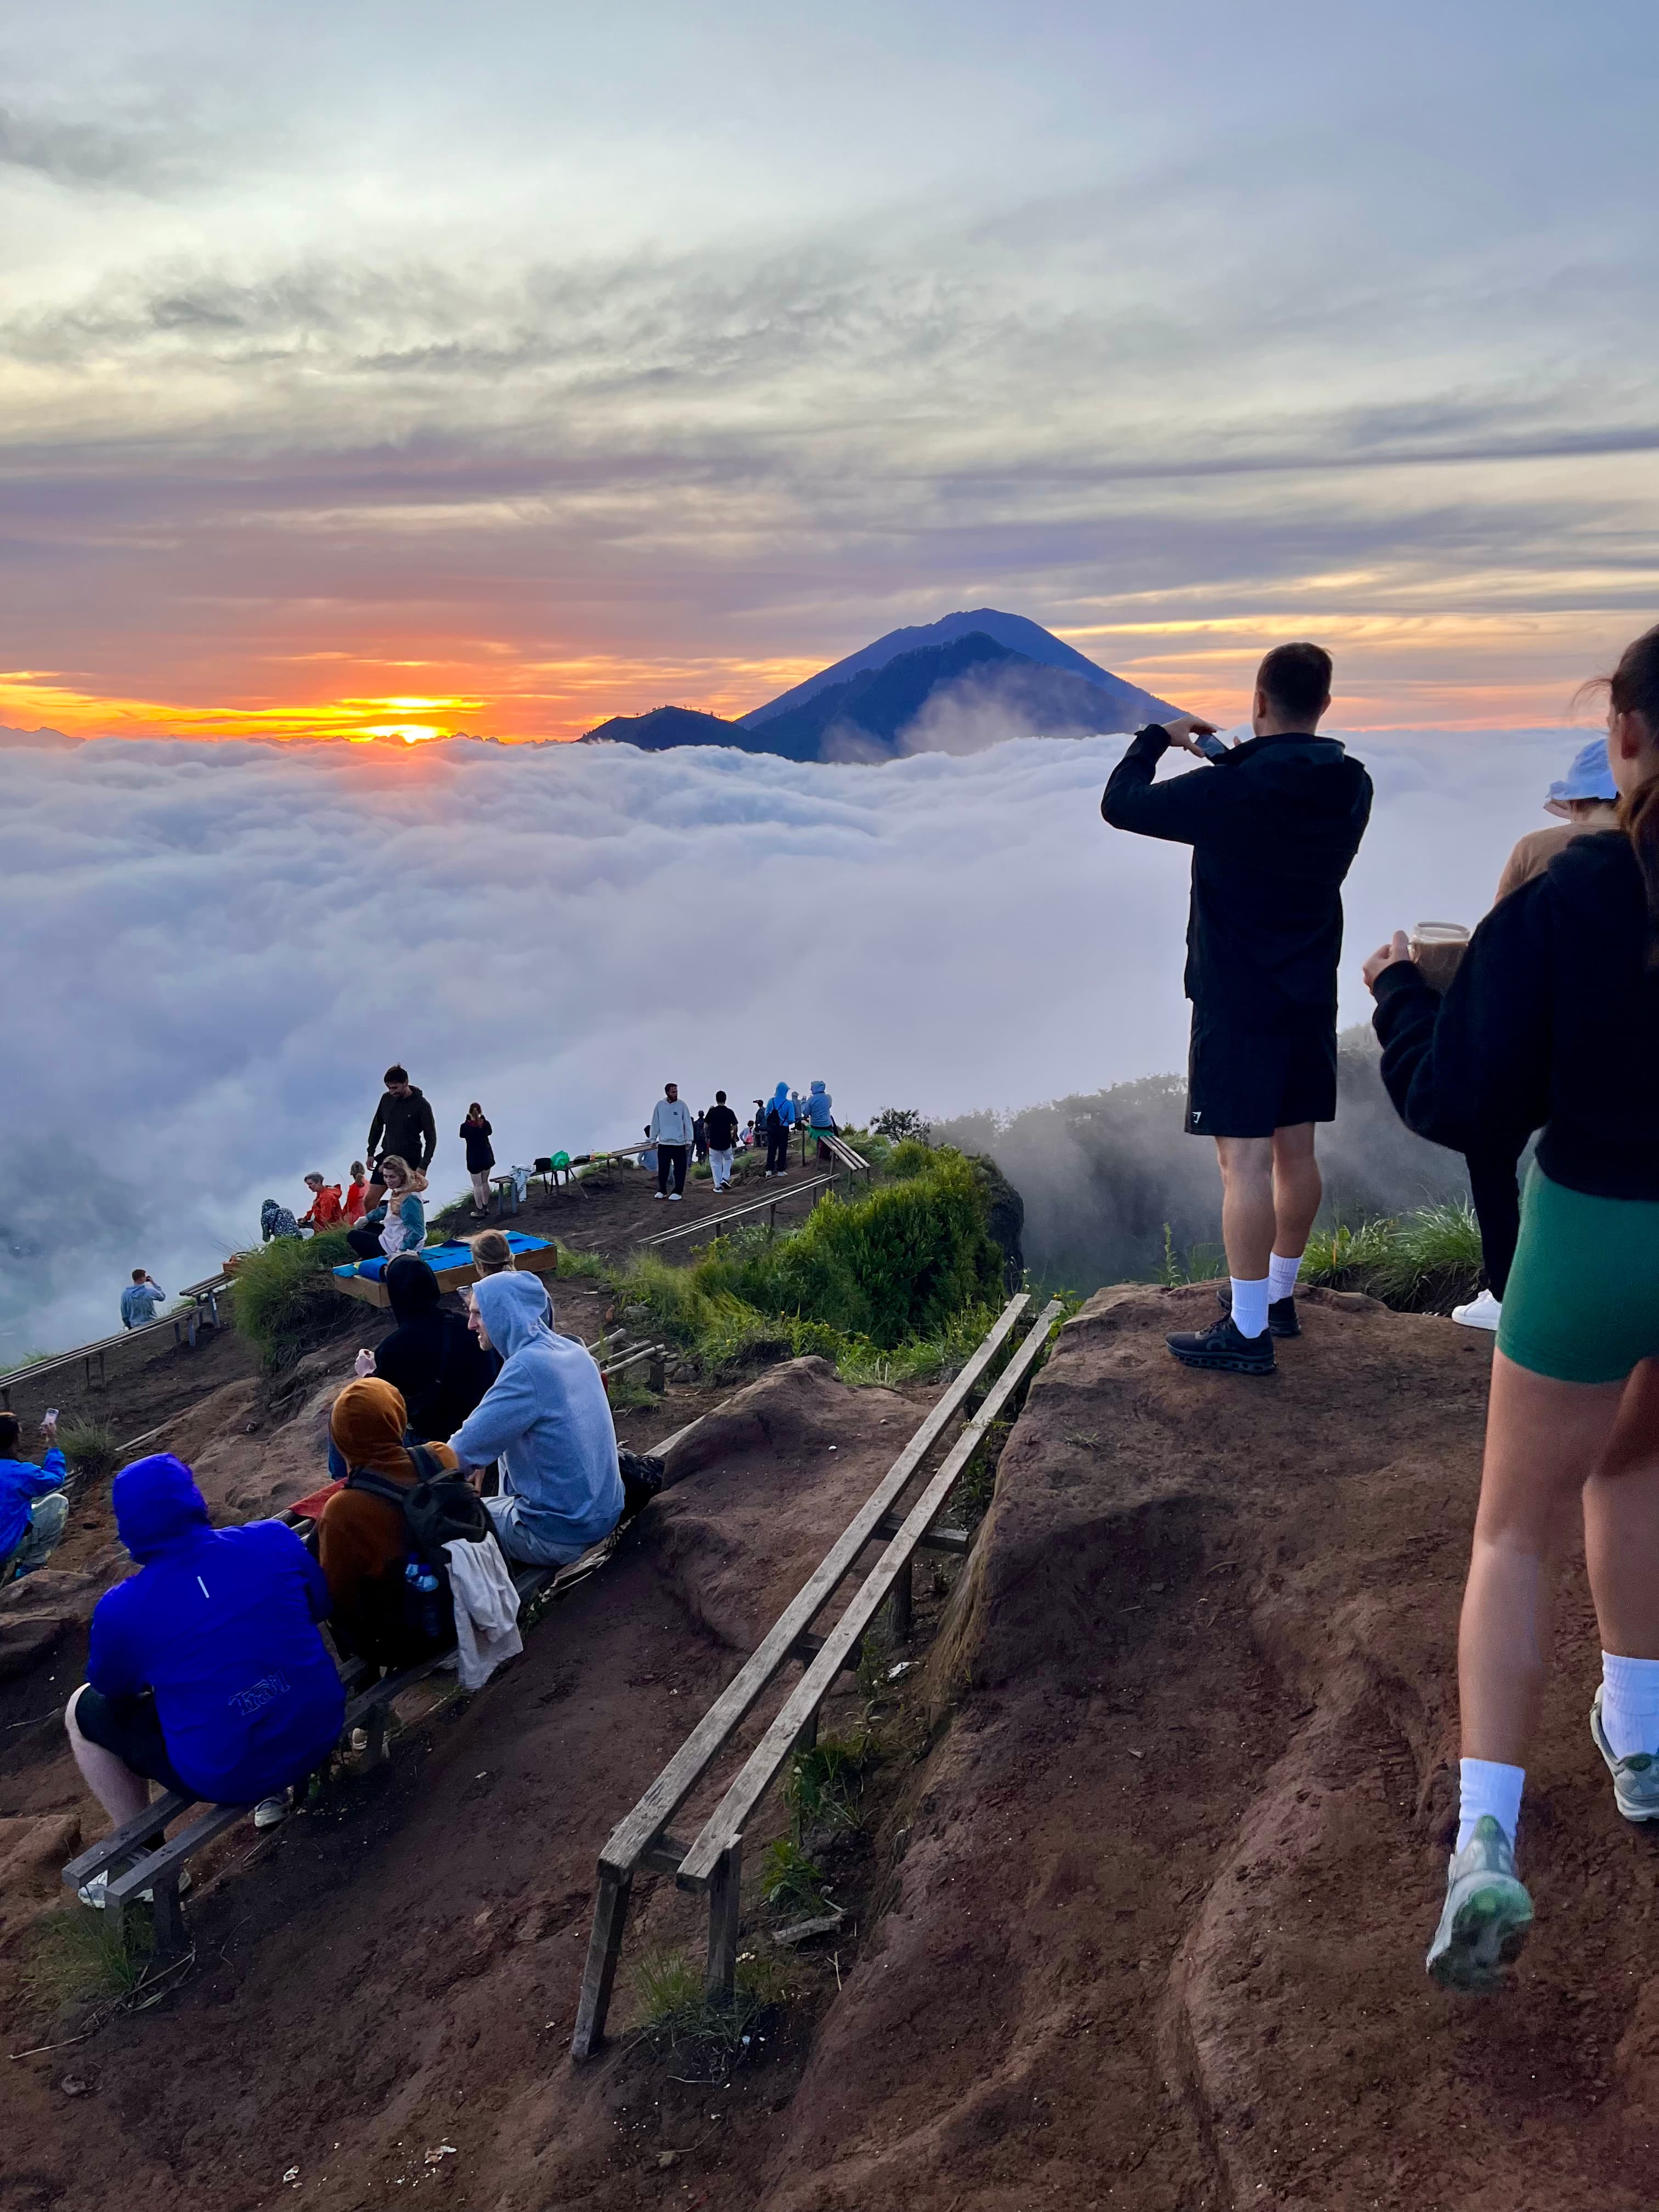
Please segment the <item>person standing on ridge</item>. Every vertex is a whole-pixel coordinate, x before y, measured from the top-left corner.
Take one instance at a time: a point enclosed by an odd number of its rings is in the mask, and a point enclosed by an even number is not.
[[[1529,1127],[1484,1135],[1466,1155],[1473,1202],[1482,1242],[1482,1284],[1477,1297],[1452,1309],[1452,1319],[1462,1325],[1496,1330],[1501,1322],[1501,1305],[1521,1229],[1521,1204],[1516,1167],[1532,1131]],[[1494,904],[1502,901],[1547,869],[1553,858],[1577,838],[1618,829],[1617,796],[1605,738],[1598,738],[1577,752],[1565,777],[1551,784],[1544,810],[1559,817],[1559,825],[1528,833],[1516,842],[1499,878]]]
[[[683,1200],[690,1150],[693,1139],[693,1118],[688,1106],[679,1097],[677,1085],[671,1082],[665,1085],[665,1095],[653,1108],[648,1134],[656,1149],[658,1188],[655,1197],[677,1201]]]
[[[378,1206],[386,1190],[379,1171],[385,1155],[397,1155],[414,1174],[424,1175],[435,1152],[435,1124],[431,1106],[420,1090],[411,1084],[406,1068],[395,1063],[384,1074],[385,1089],[372,1121],[367,1141],[372,1176],[366,1199],[366,1210]]]
[[[715,1093],[715,1103],[704,1116],[708,1139],[712,1180],[715,1192],[727,1191],[731,1187],[733,1157],[738,1130],[737,1115],[726,1103],[726,1093],[721,1089]]]
[[[695,1158],[699,1164],[707,1162],[710,1148],[707,1131],[707,1109],[697,1114],[693,1121],[693,1146]]]
[[[1170,1352],[1186,1365],[1261,1376],[1274,1371],[1273,1338],[1299,1334],[1293,1287],[1323,1192],[1315,1151],[1315,1125],[1335,1117],[1337,969],[1343,933],[1340,889],[1368,823],[1373,789],[1365,769],[1336,740],[1315,734],[1330,701],[1331,659],[1318,645],[1297,642],[1273,648],[1257,670],[1250,739],[1223,748],[1212,725],[1191,715],[1138,732],[1103,793],[1101,814],[1111,826],[1194,847],[1185,991],[1193,1006],[1186,1131],[1215,1139],[1223,1184],[1223,1233],[1231,1283],[1228,1312],[1207,1330],[1170,1335]],[[1152,781],[1159,758],[1174,744],[1208,763],[1160,786]]]
[[[767,1177],[787,1174],[789,1135],[796,1116],[787,1083],[780,1081],[764,1110],[764,1121],[767,1146],[767,1162],[764,1172]]]
[[[155,1308],[167,1295],[143,1268],[132,1270],[130,1284],[124,1288],[120,1299],[120,1313],[124,1328],[129,1330],[146,1325],[155,1319]]]
[[[483,1115],[482,1106],[477,1101],[470,1104],[465,1117],[459,1130],[465,1148],[466,1164],[472,1188],[474,1218],[483,1218],[488,1215],[492,1200],[489,1171],[496,1163],[491,1145],[492,1126]]]

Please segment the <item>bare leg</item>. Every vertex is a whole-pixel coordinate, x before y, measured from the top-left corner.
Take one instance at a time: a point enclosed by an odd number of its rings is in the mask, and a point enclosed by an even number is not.
[[[1267,1138],[1218,1138],[1215,1140],[1223,1182],[1223,1237],[1231,1276],[1243,1281],[1258,1281],[1267,1276],[1275,1232],[1273,1181],[1273,1140]]]
[[[1460,1625],[1459,1677],[1463,1756],[1524,1768],[1550,1668],[1553,1589],[1559,1565],[1578,1524],[1581,1495],[1608,1447],[1626,1384],[1571,1384],[1532,1374],[1495,1351],[1480,1498]],[[1646,1620],[1659,1622],[1659,1595],[1651,1587],[1641,1612]],[[1659,1650],[1650,1628],[1645,1650]]]
[[[1659,1660],[1659,1360],[1650,1359],[1638,1365],[1624,1389],[1611,1440],[1583,1491],[1587,1564],[1604,1650],[1628,1657]]]
[[[72,1753],[83,1780],[118,1828],[143,1812],[149,1802],[149,1780],[133,1772],[116,1754],[82,1736],[76,1721],[76,1709],[86,1685],[82,1685],[70,1699],[65,1711],[65,1725]]]
[[[1271,1250],[1287,1260],[1302,1255],[1322,1200],[1322,1181],[1315,1151],[1315,1125],[1310,1122],[1276,1129],[1272,1140],[1272,1169],[1275,1228]]]

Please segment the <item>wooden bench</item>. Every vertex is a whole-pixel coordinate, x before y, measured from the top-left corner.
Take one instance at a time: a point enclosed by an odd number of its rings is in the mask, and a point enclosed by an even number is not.
[[[389,1307],[391,1299],[384,1281],[359,1275],[331,1273],[329,1279],[337,1292],[383,1310]],[[558,1252],[556,1245],[550,1240],[514,1254],[516,1269],[544,1276],[557,1274]],[[478,1280],[478,1268],[470,1261],[434,1270],[441,1293]]]
[[[742,1825],[797,1741],[811,1741],[819,1705],[840,1672],[858,1663],[861,1637],[884,1601],[890,1604],[898,1633],[908,1628],[911,1563],[919,1547],[966,1553],[966,1532],[934,1527],[951,1491],[993,1423],[1041,1355],[1062,1306],[1052,1300],[1003,1370],[914,1507],[900,1520],[895,1509],[931,1452],[1031,1302],[1023,1291],[1010,1299],[980,1346],[920,1425],[876,1489],[681,1747],[610,1837],[599,1853],[598,1895],[572,2044],[572,2057],[584,2060],[602,2044],[635,1878],[641,1870],[671,1873],[684,1885],[711,1892],[708,1980],[712,1994],[730,1995],[735,1965]],[[672,1834],[667,1826],[782,1668],[793,1659],[805,1665],[804,1677],[702,1833],[690,1845]],[[827,1637],[813,1635],[811,1625],[872,1540],[885,1541],[883,1554]]]

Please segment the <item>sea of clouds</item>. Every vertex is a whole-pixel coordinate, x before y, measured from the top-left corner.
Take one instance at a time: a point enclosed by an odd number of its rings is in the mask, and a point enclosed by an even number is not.
[[[483,1101],[502,1164],[632,1139],[669,1078],[699,1107],[720,1086],[742,1108],[777,1083],[825,1079],[844,1118],[908,1103],[937,1115],[1020,1105],[1184,1064],[1185,852],[1106,830],[1097,798],[1125,739],[1012,740],[964,757],[931,752],[880,767],[799,765],[717,750],[647,755],[625,746],[504,749],[458,742],[416,749],[104,742],[64,752],[0,751],[9,829],[0,1005],[9,1073],[0,1144],[0,1363],[108,1332],[130,1268],[147,1266],[171,1291],[253,1239],[265,1195],[301,1209],[308,1168],[339,1179],[362,1147],[386,1064],[402,1058],[435,1105],[434,1199],[465,1188],[457,1127],[470,1099]],[[1373,826],[1350,881],[1342,1019],[1364,1018],[1359,959],[1397,923],[1479,919],[1514,837],[1542,823],[1541,799],[1585,732],[1372,733],[1354,742],[1378,786]]]

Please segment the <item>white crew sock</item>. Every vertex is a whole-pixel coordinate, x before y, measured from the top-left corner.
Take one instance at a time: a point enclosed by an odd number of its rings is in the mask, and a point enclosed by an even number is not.
[[[1496,1820],[1514,1848],[1524,1781],[1524,1768],[1463,1757],[1460,1761],[1460,1820],[1455,1850],[1461,1852],[1471,1840],[1477,1820],[1488,1814]]]
[[[1267,1280],[1269,1303],[1276,1303],[1293,1295],[1302,1262],[1302,1255],[1286,1258],[1274,1250],[1270,1255]]]
[[[1659,1661],[1620,1656],[1603,1651],[1601,1729],[1614,1756],[1622,1759],[1638,1753],[1659,1752]]]
[[[1268,1278],[1253,1281],[1231,1279],[1232,1318],[1241,1334],[1248,1338],[1259,1337],[1267,1328]]]

